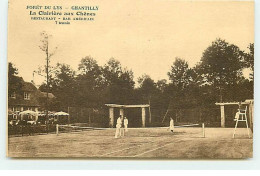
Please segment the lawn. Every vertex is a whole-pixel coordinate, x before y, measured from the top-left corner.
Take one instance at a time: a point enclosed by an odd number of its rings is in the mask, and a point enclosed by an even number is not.
[[[253,155],[253,142],[252,138],[249,139],[245,128],[239,128],[235,139],[232,138],[233,128],[205,128],[205,139],[202,135],[202,128],[192,128],[176,128],[173,134],[165,128],[130,128],[125,137],[114,139],[115,129],[96,130],[67,133],[38,135],[14,137],[9,137],[8,142],[8,157],[27,157],[31,158],[52,157],[61,158],[65,157],[76,158],[99,158],[142,159],[220,159],[230,159],[251,158]]]

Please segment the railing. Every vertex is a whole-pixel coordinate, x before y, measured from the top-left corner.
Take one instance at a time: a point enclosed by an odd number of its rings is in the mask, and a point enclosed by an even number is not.
[[[35,135],[46,134],[50,133],[54,133],[56,128],[55,124],[43,125],[31,125],[27,124],[29,125],[17,125],[11,126],[13,125],[8,125],[8,136],[20,136]]]

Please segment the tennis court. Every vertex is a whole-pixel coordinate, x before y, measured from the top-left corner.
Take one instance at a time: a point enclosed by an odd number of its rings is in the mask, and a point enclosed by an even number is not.
[[[8,156],[11,157],[56,157],[61,158],[65,157],[82,158],[106,158],[117,159],[115,158],[138,159],[142,158],[145,159],[153,158],[160,159],[192,159],[241,158],[248,158],[252,157],[253,147],[253,140],[248,138],[246,128],[239,128],[235,139],[232,138],[233,128],[205,128],[205,139],[202,134],[202,128],[192,128],[176,128],[173,134],[165,128],[130,128],[125,137],[114,139],[115,129],[95,130],[74,132],[68,133],[37,135],[31,136],[9,137]]]

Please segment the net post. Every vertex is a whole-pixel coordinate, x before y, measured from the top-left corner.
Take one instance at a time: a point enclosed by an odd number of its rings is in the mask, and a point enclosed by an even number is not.
[[[60,125],[56,124],[56,135],[58,135],[59,131],[59,126]]]
[[[205,138],[205,126],[203,122],[202,125],[202,137]]]

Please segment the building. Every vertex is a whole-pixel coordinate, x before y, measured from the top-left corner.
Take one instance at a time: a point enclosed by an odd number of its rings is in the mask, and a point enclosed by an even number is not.
[[[19,112],[23,111],[28,110],[36,111],[37,112],[40,105],[38,99],[39,95],[39,91],[38,90],[32,83],[28,82],[22,82],[22,86],[21,90],[12,93],[8,99],[8,109],[9,113],[11,111],[15,113],[15,112]]]
[[[12,93],[8,98],[8,112],[9,118],[17,119],[19,112],[26,111],[24,110],[29,110],[38,112],[39,109],[43,103],[41,102],[47,94],[46,92],[42,92],[36,88],[34,84],[30,82],[24,82],[23,80],[21,90],[17,90],[17,91]],[[49,93],[48,97],[51,99],[55,97],[52,93]]]

